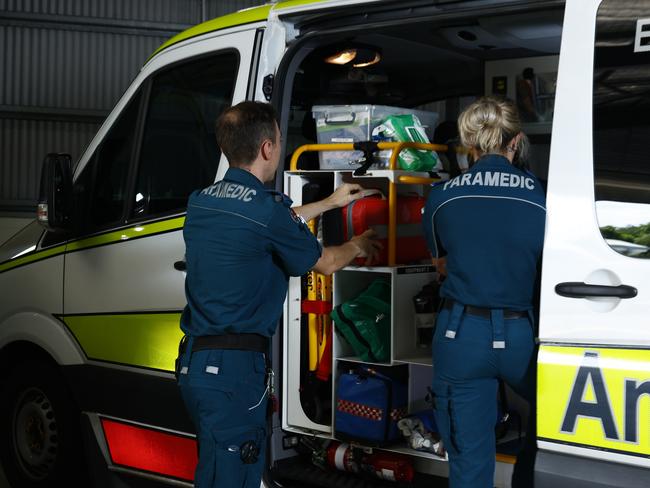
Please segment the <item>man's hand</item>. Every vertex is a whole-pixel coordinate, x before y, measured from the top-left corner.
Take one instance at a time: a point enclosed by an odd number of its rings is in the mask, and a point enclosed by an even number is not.
[[[344,183],[344,184],[337,188],[330,196],[325,199],[328,205],[332,208],[338,208],[346,206],[350,203],[363,197],[365,194],[362,187],[357,184]]]
[[[358,248],[359,252],[357,257],[366,258],[365,264],[368,265],[372,264],[377,259],[379,251],[384,247],[377,239],[377,235],[375,231],[371,229],[368,229],[362,234],[354,237],[349,241]]]
[[[364,190],[360,185],[345,183],[328,197],[322,200],[293,208],[296,213],[301,216],[307,221],[312,219],[327,211],[346,206],[346,205],[367,195],[368,190]]]
[[[446,256],[439,258],[432,258],[432,262],[435,267],[438,273],[438,277],[437,282],[442,283],[446,279],[447,275],[447,270],[446,266],[447,260]]]
[[[372,230],[368,230],[362,234],[354,237],[350,240],[339,246],[325,247],[320,258],[312,269],[322,274],[329,275],[341,269],[358,257],[366,257],[366,265],[371,265],[372,260],[376,260],[378,251],[383,247],[380,242],[376,240],[376,233]]]

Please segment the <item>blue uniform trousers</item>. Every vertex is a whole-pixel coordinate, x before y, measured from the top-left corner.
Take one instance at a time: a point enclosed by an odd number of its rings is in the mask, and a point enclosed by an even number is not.
[[[449,457],[450,471],[450,488],[492,488],[494,481],[495,457],[495,424],[497,416],[497,400],[498,378],[502,379],[518,393],[532,404],[535,394],[535,348],[533,328],[530,319],[524,318],[503,320],[494,328],[491,319],[465,314],[453,318],[449,310],[442,310],[438,316],[433,342],[435,416],[438,427]],[[505,339],[505,348],[493,348],[496,328],[500,341]],[[446,334],[448,328],[454,330],[455,334]],[[531,409],[532,422],[534,426],[534,411]],[[530,433],[534,447],[534,431]]]
[[[196,488],[259,488],[265,463],[267,398],[266,369],[264,355],[256,352],[233,350],[207,350],[194,352],[189,358],[186,353],[181,356],[181,371],[179,384],[184,402],[197,430],[199,445],[199,459],[194,482]],[[253,465],[242,462],[240,447],[248,441],[253,441],[259,450],[258,460]]]

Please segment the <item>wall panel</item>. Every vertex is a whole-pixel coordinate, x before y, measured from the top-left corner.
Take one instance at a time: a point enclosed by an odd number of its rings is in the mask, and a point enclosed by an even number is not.
[[[89,142],[105,117],[135,77],[142,65],[154,50],[175,33],[202,21],[204,16],[211,18],[262,3],[261,0],[0,0],[0,212],[30,210],[35,209],[42,161],[46,152],[69,152],[75,161]]]

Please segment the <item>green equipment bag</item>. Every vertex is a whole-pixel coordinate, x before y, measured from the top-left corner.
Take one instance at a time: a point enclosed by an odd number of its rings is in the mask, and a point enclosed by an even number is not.
[[[385,118],[372,132],[373,140],[378,141],[411,142],[430,143],[427,135],[418,117],[411,114],[404,114],[402,115],[391,115]],[[437,153],[430,151],[423,151],[408,148],[400,152],[398,159],[400,169],[412,171],[433,171],[437,169],[441,166]],[[386,158],[390,158],[390,150],[385,153]],[[383,156],[383,150],[379,157]]]
[[[391,297],[390,284],[382,280],[375,280],[367,289],[354,299],[336,306],[332,312],[331,316],[335,324],[336,333],[346,341],[351,346],[355,353],[362,361],[371,362],[385,362],[390,360],[390,328],[391,316],[390,303]]]

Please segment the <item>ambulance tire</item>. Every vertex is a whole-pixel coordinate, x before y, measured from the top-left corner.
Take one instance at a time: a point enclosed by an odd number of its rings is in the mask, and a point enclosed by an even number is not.
[[[31,488],[89,486],[84,459],[80,426],[80,414],[60,373],[51,363],[39,360],[20,362],[9,372],[0,397],[0,461],[11,488]]]

